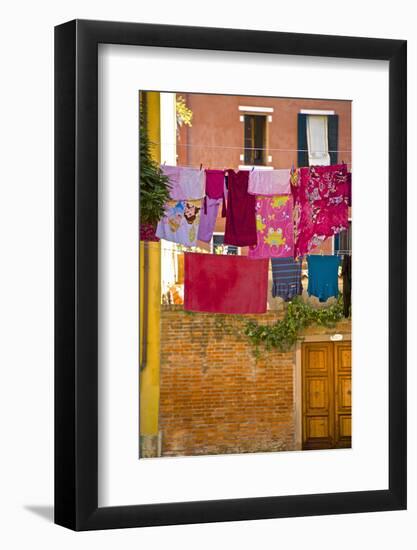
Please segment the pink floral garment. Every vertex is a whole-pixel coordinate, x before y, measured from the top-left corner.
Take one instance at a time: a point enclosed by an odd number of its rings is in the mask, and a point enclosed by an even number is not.
[[[249,248],[248,256],[253,259],[289,257],[293,257],[293,234],[294,230],[293,225],[293,199],[291,195],[286,195],[268,196],[258,195],[256,198],[256,216],[257,238],[257,245]]]
[[[338,233],[343,230],[348,228],[348,203],[349,189],[347,168],[345,164],[340,165],[303,167],[298,170],[297,177],[291,178],[294,201],[295,242],[294,251],[294,258],[303,256],[319,245],[327,238]]]

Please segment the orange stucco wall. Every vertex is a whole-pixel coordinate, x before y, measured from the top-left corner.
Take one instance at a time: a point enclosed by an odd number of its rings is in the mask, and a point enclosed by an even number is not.
[[[240,117],[244,113],[239,110],[239,106],[273,107],[272,121],[267,123],[267,154],[272,156],[272,160],[266,164],[275,168],[289,168],[293,164],[297,167],[297,116],[301,109],[333,110],[339,117],[339,130],[338,149],[344,152],[339,153],[338,160],[351,163],[351,101],[255,97],[244,96],[178,93],[186,100],[187,105],[193,112],[192,127],[182,126],[177,142],[178,164],[198,166],[202,163],[205,168],[236,168],[243,163],[239,157],[244,152],[243,127]]]

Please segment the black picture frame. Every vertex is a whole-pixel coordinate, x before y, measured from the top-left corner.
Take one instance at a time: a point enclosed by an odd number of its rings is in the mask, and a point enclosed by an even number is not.
[[[79,20],[74,20],[55,27],[55,523],[76,530],[86,530],[333,514],[406,509],[406,40],[395,40],[241,30]],[[327,494],[312,494],[110,507],[98,507],[98,351],[97,347],[98,315],[98,44],[118,44],[361,59],[387,60],[389,64],[389,407],[389,489]]]

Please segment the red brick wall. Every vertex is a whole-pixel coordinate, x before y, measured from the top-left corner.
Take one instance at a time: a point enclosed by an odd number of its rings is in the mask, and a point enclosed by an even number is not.
[[[161,319],[162,329],[160,411],[160,427],[162,431],[162,454],[166,456],[289,450],[294,449],[293,353],[273,353],[256,360],[253,355],[251,346],[245,337],[239,337],[220,322],[223,316],[204,314],[189,314],[176,305],[162,311]],[[261,316],[266,320],[272,321],[277,318],[277,312],[271,312]]]
[[[236,316],[230,325],[231,316],[183,312],[182,306],[162,306],[161,318],[160,425],[162,433],[162,456],[295,450],[295,409],[294,394],[295,352],[282,353],[276,352],[262,353],[260,359],[255,359],[251,345],[245,336],[239,336],[236,331],[242,326],[240,318]],[[284,312],[283,306],[279,311],[271,311],[263,315],[242,316],[271,323],[282,317]],[[332,334],[336,329],[311,327],[306,334]],[[350,321],[342,321],[337,328],[337,332],[350,333]]]

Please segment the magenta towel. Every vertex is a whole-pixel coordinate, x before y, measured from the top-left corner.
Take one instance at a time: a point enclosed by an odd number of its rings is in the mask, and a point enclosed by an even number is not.
[[[223,197],[224,193],[224,170],[219,170],[205,169],[206,179],[206,185],[205,189],[207,197],[213,199],[219,199]]]
[[[267,308],[268,268],[269,260],[265,259],[257,260],[251,260],[244,256],[192,253],[185,253],[184,290],[184,310],[230,314],[242,314],[265,313]]]
[[[224,244],[228,244],[238,246],[251,246],[257,244],[256,220],[255,216],[256,196],[248,194],[248,189],[249,171],[239,171],[236,173],[232,168],[227,171],[228,177],[228,196]]]
[[[207,199],[222,199],[222,217],[226,216],[225,189],[225,174],[224,170],[219,170],[205,169],[205,191],[206,195],[204,199],[204,213],[207,214]]]

